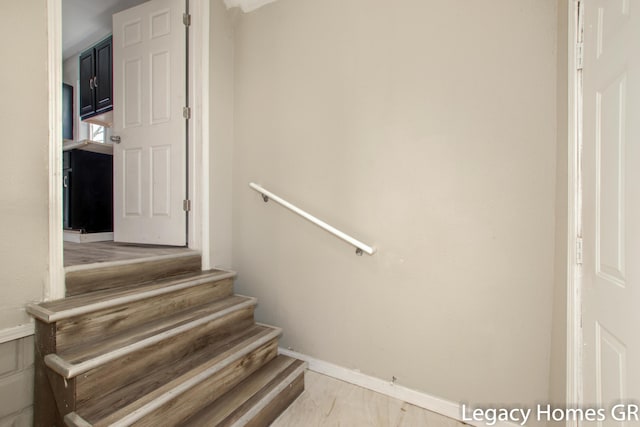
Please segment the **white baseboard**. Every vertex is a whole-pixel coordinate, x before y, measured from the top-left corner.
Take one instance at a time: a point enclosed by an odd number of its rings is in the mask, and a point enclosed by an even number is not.
[[[475,423],[469,420],[463,420],[460,403],[443,399],[374,377],[312,357],[307,355],[279,347],[279,353],[291,357],[308,362],[309,370],[349,383],[365,388],[439,414],[473,426],[486,427],[484,423]],[[518,425],[508,422],[496,422],[495,427],[514,427]]]
[[[104,241],[112,241],[114,237],[114,232],[88,233],[81,233],[73,231],[64,230],[63,236],[63,240],[67,242],[80,243],[86,243]]]
[[[14,327],[0,330],[0,344],[12,341],[33,335],[35,331],[34,323],[29,323],[21,325]]]

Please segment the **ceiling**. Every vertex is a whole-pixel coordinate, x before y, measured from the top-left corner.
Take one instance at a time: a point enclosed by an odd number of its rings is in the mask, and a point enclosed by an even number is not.
[[[145,2],[146,0],[62,0],[62,41],[63,61],[82,51],[104,38],[112,32],[111,18],[114,13],[124,10]]]

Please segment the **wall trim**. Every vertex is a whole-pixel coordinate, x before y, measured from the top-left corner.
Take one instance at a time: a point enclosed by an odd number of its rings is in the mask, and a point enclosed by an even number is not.
[[[437,397],[418,391],[350,369],[300,353],[279,347],[279,354],[295,358],[307,362],[309,370],[361,387],[439,414],[477,427],[485,427],[484,424],[472,422],[468,420],[462,421],[462,404]],[[496,422],[495,427],[514,427],[518,425],[506,422]]]
[[[189,244],[191,248],[200,250],[202,257],[202,270],[211,269],[210,230],[209,224],[210,220],[210,173],[209,88],[209,59],[210,7],[209,0],[197,0],[192,2],[192,13],[193,20],[190,46],[191,50],[190,79],[193,83],[190,89],[194,119],[190,124],[193,141],[190,161],[193,166],[192,186],[190,192],[195,200],[195,207],[191,222],[199,228],[190,227],[190,232],[195,234],[188,239],[195,245]]]
[[[579,100],[579,83],[576,68],[576,48],[578,25],[578,0],[570,0],[568,4],[568,45],[567,60],[568,70],[568,125],[568,136],[567,147],[568,151],[567,192],[568,196],[567,209],[567,294],[566,332],[567,334],[566,351],[566,407],[581,407],[582,345],[582,330],[580,325],[581,311],[581,287],[579,266],[575,263],[577,238],[580,233],[580,228],[579,183],[579,147],[578,116]],[[568,419],[565,424],[569,427],[577,425],[575,421]]]
[[[16,340],[33,335],[34,335],[35,331],[35,326],[33,322],[13,327],[0,330],[0,344]]]
[[[49,245],[48,275],[43,291],[43,297],[44,301],[63,298],[65,294],[65,286],[63,266],[63,238],[62,215],[62,115],[61,107],[62,103],[62,56],[61,45],[62,23],[61,0],[47,0],[47,39],[48,95],[49,135],[48,141],[49,153],[49,194],[48,231]]]

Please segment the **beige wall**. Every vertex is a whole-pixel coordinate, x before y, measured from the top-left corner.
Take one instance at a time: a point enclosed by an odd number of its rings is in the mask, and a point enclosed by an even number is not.
[[[5,153],[0,160],[0,222],[1,226],[0,257],[2,276],[0,283],[0,330],[11,328],[29,321],[24,309],[27,302],[41,300],[47,274],[48,252],[48,99],[46,2],[42,0],[25,2],[0,2],[0,46],[1,58],[10,59],[11,66],[0,67],[1,94],[0,103],[0,126],[3,130]],[[0,343],[0,425],[25,426],[31,425],[31,411],[33,388],[33,337]]]
[[[210,254],[211,265],[230,268],[232,252],[232,179],[234,82],[233,37],[233,23],[237,10],[227,12],[222,1],[211,1],[210,6],[210,52],[209,63],[210,71],[209,80],[210,88],[209,92],[210,114],[209,120],[210,142],[209,146],[210,152],[210,207],[209,224],[211,249]]]
[[[568,186],[568,100],[568,72],[567,68],[568,36],[568,0],[562,0],[558,2],[558,7],[557,106],[557,127],[556,202],[555,271],[555,280],[553,304],[553,320],[552,331],[550,377],[550,400],[559,405],[566,405],[566,387],[567,293],[567,268]]]
[[[4,156],[0,156],[0,260],[2,275],[0,282],[0,330],[29,322],[23,306],[29,301],[41,300],[47,274],[48,252],[48,101],[46,1],[0,1],[0,57],[5,58],[5,64],[0,69],[0,127],[3,133]]]
[[[389,380],[447,399],[466,402],[530,404],[548,399],[552,294],[554,281],[554,211],[556,171],[556,2],[552,0],[498,0],[460,3],[443,0],[281,0],[240,18],[235,33],[235,143],[233,157],[233,265],[239,272],[237,291],[259,297],[258,320],[284,327],[283,345],[318,358]],[[354,249],[272,203],[266,205],[246,184],[254,180],[334,225],[380,248],[374,257],[355,257]]]
[[[0,267],[2,274],[0,285],[0,331],[24,324],[30,320],[24,309],[27,302],[41,300],[47,275],[48,251],[48,124],[47,30],[46,0],[32,1],[0,1],[0,57],[5,58],[5,65],[0,68],[0,127],[3,131],[4,153],[0,160]],[[33,337],[0,343],[0,426],[31,426],[31,410],[33,390]]]

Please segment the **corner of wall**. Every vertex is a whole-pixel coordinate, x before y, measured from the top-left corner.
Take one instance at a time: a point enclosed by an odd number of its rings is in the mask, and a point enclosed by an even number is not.
[[[226,10],[222,1],[210,2],[209,49],[209,166],[210,170],[209,181],[210,204],[209,209],[210,266],[230,268],[232,263],[232,173],[234,130],[234,63],[233,59],[234,45],[233,22],[234,12]]]
[[[558,9],[557,34],[557,82],[556,89],[557,139],[556,162],[555,237],[554,288],[553,299],[553,315],[551,337],[551,351],[549,375],[549,389],[550,401],[561,406],[567,402],[565,394],[567,369],[566,365],[567,321],[567,265],[568,250],[567,246],[568,220],[568,134],[568,38],[569,0],[560,0],[557,5]]]

